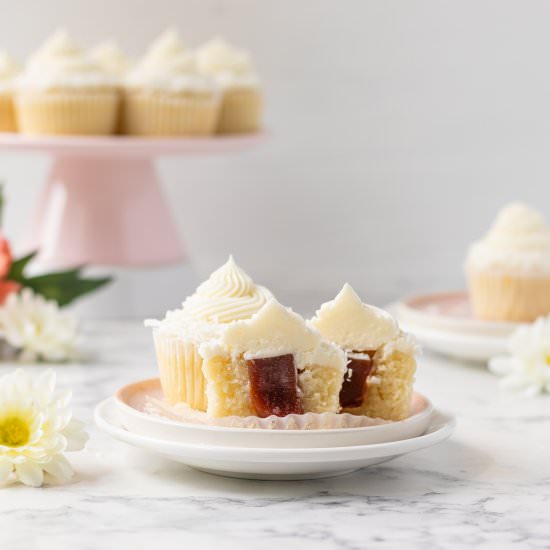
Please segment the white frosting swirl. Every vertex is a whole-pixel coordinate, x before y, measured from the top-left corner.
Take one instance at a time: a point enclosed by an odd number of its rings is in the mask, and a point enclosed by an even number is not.
[[[189,91],[204,92],[216,92],[219,87],[212,79],[199,73],[194,54],[186,52],[177,32],[173,30],[168,30],[159,37],[149,48],[145,56],[138,66],[130,73],[126,81],[126,85],[131,88],[177,92]]]
[[[213,323],[226,323],[249,318],[261,308],[273,295],[265,288],[254,284],[252,280],[235,262],[231,256],[228,261],[211,275],[209,279],[200,285],[194,294],[183,303],[183,314],[187,317]]]
[[[98,63],[106,72],[118,77],[122,77],[127,73],[130,66],[130,62],[124,54],[116,42],[112,41],[106,41],[99,44],[91,50],[90,54],[92,59]]]
[[[259,85],[259,79],[254,69],[249,53],[239,48],[237,48],[229,44],[221,38],[214,38],[201,47],[197,52],[197,62],[200,73],[212,76],[223,88],[237,86],[255,87]]]
[[[550,273],[550,228],[545,223],[544,219],[540,213],[522,204],[511,204],[503,209],[498,215],[494,223],[485,238],[473,244],[470,248],[466,263],[467,270],[482,270],[511,271],[533,275]]]
[[[39,51],[31,57],[25,71],[18,80],[18,86],[22,89],[33,89],[46,90],[54,88],[75,87],[79,88],[96,87],[113,87],[116,83],[116,79],[101,68],[99,64],[93,60],[73,42],[67,33],[63,31],[59,31],[49,38]]]

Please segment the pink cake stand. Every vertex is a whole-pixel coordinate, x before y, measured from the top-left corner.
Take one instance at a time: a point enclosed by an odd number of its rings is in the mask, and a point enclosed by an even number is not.
[[[117,136],[101,137],[31,137],[14,134],[0,134],[0,150],[47,153],[53,156],[53,163],[24,244],[25,250],[40,250],[39,260],[42,265],[52,268],[62,268],[85,264],[119,266],[148,266],[169,264],[184,259],[183,248],[172,216],[163,196],[154,162],[155,158],[163,156],[223,153],[248,149],[263,139],[262,134],[233,137],[161,139]]]

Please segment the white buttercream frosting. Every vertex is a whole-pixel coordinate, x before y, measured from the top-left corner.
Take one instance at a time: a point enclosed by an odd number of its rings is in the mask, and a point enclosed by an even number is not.
[[[227,323],[238,320],[249,318],[261,308],[272,296],[269,290],[254,283],[247,273],[237,265],[231,256],[228,261],[217,270],[212,273],[208,280],[201,284],[193,295],[186,299],[183,305],[183,312],[188,317],[212,323]]]
[[[0,50],[0,92],[5,91],[9,91],[12,89],[15,77],[16,77],[19,71],[19,67],[10,55],[4,50]]]
[[[509,339],[508,346],[510,356],[492,358],[489,362],[489,367],[491,371],[504,377],[501,383],[505,387],[521,391],[529,397],[545,391],[550,393],[550,316],[538,318],[535,323],[518,328]]]
[[[323,337],[337,344],[347,351],[369,351],[374,350],[396,338],[400,333],[397,323],[390,314],[379,308],[370,305],[364,304],[350,285],[346,283],[338,295],[331,301],[323,304],[310,321],[311,325],[320,331]]]
[[[212,79],[199,73],[195,57],[192,53],[186,51],[177,31],[170,29],[164,33],[152,43],[142,61],[130,73],[126,81],[127,86],[131,88],[176,92],[188,91],[207,92],[216,92],[219,87]]]
[[[223,87],[239,86],[254,87],[259,86],[259,80],[252,63],[249,53],[241,49],[231,45],[221,38],[214,38],[199,48],[196,55],[198,67],[201,73],[212,76]]]
[[[344,352],[337,346],[329,342],[323,340],[319,332],[309,327],[302,317],[279,303],[275,299],[271,299],[255,314],[249,319],[235,322],[228,325],[223,329],[219,341],[206,343],[200,349],[200,353],[205,357],[226,353],[235,358],[242,355],[246,359],[272,357],[289,354],[294,354],[296,367],[300,370],[307,365],[315,365],[339,368],[344,371],[346,367],[346,360]]]
[[[113,75],[119,77],[123,77],[128,71],[130,67],[130,62],[127,56],[122,51],[116,42],[112,41],[106,41],[99,44],[92,49],[90,53],[92,59],[96,61],[104,70]]]
[[[116,79],[101,68],[101,66],[84,51],[75,44],[66,32],[60,31],[50,37],[40,49],[30,58],[25,71],[18,80],[18,86],[23,89],[37,89],[44,90],[56,88],[64,88],[110,87],[116,85]]]
[[[247,273],[237,265],[231,255],[227,262],[211,274],[209,278],[196,289],[195,293],[185,300],[181,309],[168,312],[163,321],[147,320],[146,325],[155,327],[165,334],[172,336],[183,336],[187,339],[196,342],[217,338],[220,333],[220,325],[249,318],[262,308],[272,297],[271,291],[261,286],[256,285]]]
[[[550,273],[550,227],[546,225],[543,216],[535,210],[523,204],[511,204],[500,211],[494,223],[485,237],[471,246],[467,257],[466,266],[468,270],[478,270],[513,271],[533,275]]]

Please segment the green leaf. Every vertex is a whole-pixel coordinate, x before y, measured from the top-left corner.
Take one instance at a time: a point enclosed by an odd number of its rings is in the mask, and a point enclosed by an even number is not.
[[[37,276],[20,280],[21,284],[25,287],[29,287],[35,292],[43,296],[48,299],[56,301],[61,307],[69,304],[79,297],[92,292],[111,282],[112,277],[90,278],[81,277],[81,267],[74,269]]]
[[[24,270],[29,262],[37,255],[38,251],[33,251],[25,256],[14,261],[11,266],[10,270],[6,278],[13,281],[22,282],[24,278]]]

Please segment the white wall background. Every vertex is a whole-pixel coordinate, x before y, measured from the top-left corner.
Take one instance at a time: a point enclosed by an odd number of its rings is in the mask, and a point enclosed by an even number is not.
[[[347,279],[372,302],[381,303],[414,291],[463,286],[461,263],[468,243],[483,233],[499,207],[516,198],[536,205],[550,217],[550,3],[545,0],[262,0],[47,0],[0,0],[0,43],[19,57],[29,54],[53,29],[64,25],[86,46],[113,36],[132,54],[137,56],[151,39],[168,25],[178,25],[190,46],[219,33],[253,51],[268,93],[267,123],[273,134],[269,142],[256,150],[238,155],[165,160],[160,164],[166,190],[192,262],[178,267],[133,272],[117,270],[118,283],[80,307],[93,315],[140,316],[159,313],[178,304],[197,282],[232,253],[257,281],[270,286],[283,302],[307,313],[334,294]],[[7,180],[8,205],[4,230],[16,240],[23,232],[47,169],[47,157],[0,155],[0,178]]]

